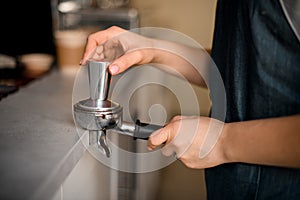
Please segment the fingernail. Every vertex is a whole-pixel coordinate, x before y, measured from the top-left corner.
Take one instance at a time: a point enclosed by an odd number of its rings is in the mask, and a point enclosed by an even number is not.
[[[119,70],[119,67],[115,65],[111,65],[113,66],[109,66],[109,70],[112,75],[116,74]]]

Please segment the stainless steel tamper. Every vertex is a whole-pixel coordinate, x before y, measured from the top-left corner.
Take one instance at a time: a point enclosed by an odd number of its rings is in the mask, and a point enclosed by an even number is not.
[[[109,63],[89,60],[88,63],[88,68],[89,84],[90,96],[88,99],[82,100],[74,104],[74,117],[76,122],[80,127],[89,131],[89,145],[96,145],[105,152],[108,157],[112,154],[106,142],[106,129],[112,129],[121,134],[128,135],[136,139],[148,139],[152,132],[163,127],[158,125],[143,123],[138,120],[135,122],[126,122],[122,120],[122,108],[119,104],[108,99],[108,93],[111,80],[111,76],[108,70]]]

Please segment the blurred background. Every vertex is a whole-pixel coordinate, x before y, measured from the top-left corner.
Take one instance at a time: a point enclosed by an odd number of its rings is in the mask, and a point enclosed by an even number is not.
[[[78,69],[87,37],[90,33],[116,25],[128,29],[143,27],[161,27],[175,30],[187,35],[200,44],[209,52],[211,48],[216,0],[153,0],[149,1],[139,0],[18,0],[14,1],[2,1],[0,8],[1,33],[0,42],[0,99],[16,91],[21,87],[37,79],[44,77],[53,70],[68,72]],[[119,199],[190,199],[206,199],[204,175],[202,170],[189,169],[178,161],[158,171],[144,174],[134,174],[114,171],[104,166],[87,153],[82,158],[52,199],[61,199],[62,193],[65,199],[105,199],[113,196]],[[182,113],[170,92],[165,88],[149,85],[144,88],[140,88],[136,94],[135,108],[132,112],[137,113],[137,117],[143,121],[149,121],[148,110],[154,102],[165,106],[166,110],[167,120],[177,114],[193,114],[193,109]],[[193,86],[199,100],[199,109],[201,106],[201,115],[208,115],[210,104],[207,90],[199,87]],[[129,139],[120,137],[118,141],[133,151],[146,143],[133,142]],[[159,76],[163,79],[181,85],[174,77],[164,74],[159,71],[153,72],[154,76]],[[158,111],[153,115],[160,119],[161,111]],[[109,179],[110,185],[107,185],[105,179]],[[141,72],[140,78],[146,75]],[[153,94],[158,94],[154,99]]]

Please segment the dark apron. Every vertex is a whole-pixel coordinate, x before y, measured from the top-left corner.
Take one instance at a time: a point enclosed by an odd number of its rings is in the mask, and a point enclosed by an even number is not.
[[[215,28],[212,52],[212,57],[219,70],[224,82],[227,104],[225,122],[231,122],[285,116],[300,113],[300,53],[299,30],[299,11],[291,8],[295,8],[295,0],[280,1],[276,0],[219,0],[217,6]],[[300,170],[240,163],[226,164],[205,170],[207,193],[208,200],[233,199],[300,199]],[[211,90],[212,107],[214,105],[214,98],[218,96]]]

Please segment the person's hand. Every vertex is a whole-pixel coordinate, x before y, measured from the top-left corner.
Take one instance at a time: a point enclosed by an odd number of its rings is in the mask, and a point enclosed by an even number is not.
[[[121,28],[114,26],[105,30],[94,33],[89,35],[84,54],[83,58],[80,64],[85,65],[88,59],[99,61],[106,61],[111,62],[109,66],[110,73],[113,75],[120,73],[124,71],[131,66],[138,64],[143,64],[151,62],[152,58],[150,49],[151,43],[150,39],[139,35]]]
[[[149,137],[148,144],[148,149],[153,150],[164,143],[166,144],[162,148],[162,153],[166,156],[171,156],[173,153],[180,160],[188,167],[193,168],[206,168],[215,166],[226,162],[226,156],[222,144],[222,135],[221,135],[224,123],[220,121],[211,118],[205,117],[193,117],[177,116],[172,119],[164,128],[160,129],[155,132]]]

